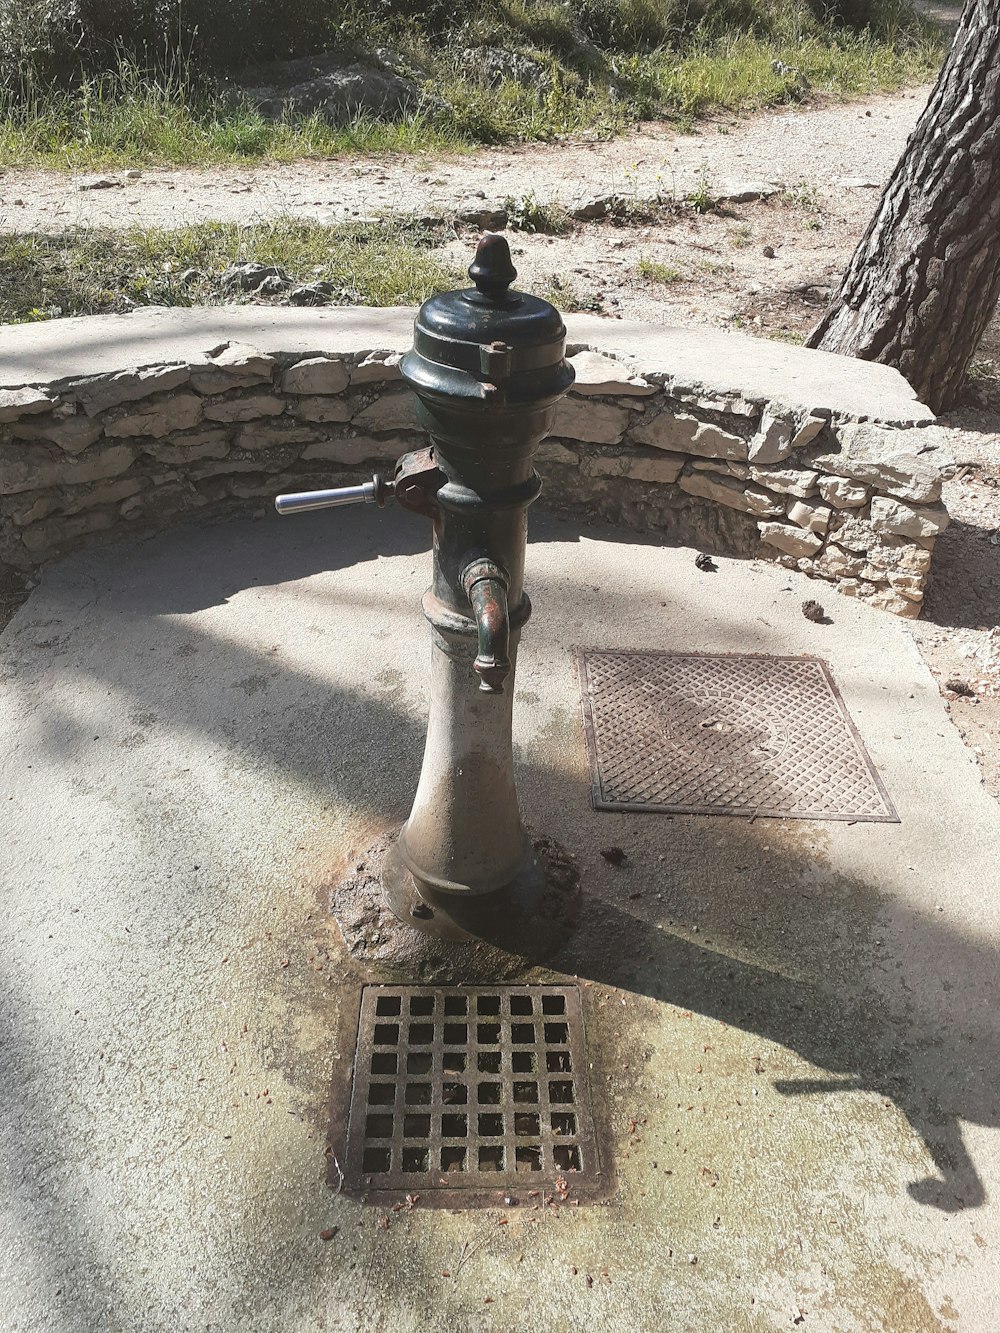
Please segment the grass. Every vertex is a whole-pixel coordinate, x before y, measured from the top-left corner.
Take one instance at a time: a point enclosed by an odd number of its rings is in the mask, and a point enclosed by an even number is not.
[[[795,183],[774,196],[775,201],[789,208],[796,209],[806,212],[820,212],[822,207],[817,186],[813,183],[805,180]]]
[[[767,339],[796,346],[804,346],[809,333],[796,331],[783,326],[781,327],[764,328],[761,332]]]
[[[680,270],[664,263],[652,260],[644,256],[639,261],[637,268],[640,276],[650,281],[665,285],[673,284],[683,278]]]
[[[895,6],[903,17],[894,24],[884,17],[879,31],[831,26],[809,17],[801,0],[753,0],[759,20],[751,30],[743,23],[669,27],[665,16],[672,5],[645,0],[591,0],[571,6],[521,0],[481,0],[460,26],[440,18],[441,36],[401,17],[366,20],[367,46],[392,39],[410,66],[423,71],[425,101],[418,113],[392,118],[361,117],[337,127],[314,115],[268,120],[243,98],[173,57],[160,75],[150,74],[124,54],[114,70],[83,78],[70,88],[0,78],[0,165],[86,170],[161,164],[203,166],[233,162],[329,157],[351,153],[463,150],[478,144],[551,139],[569,135],[612,136],[658,114],[688,129],[707,113],[748,111],[818,95],[855,96],[931,78],[946,48],[941,32]],[[494,79],[465,53],[480,44],[530,60],[538,75],[534,86],[509,77]],[[582,14],[607,45],[583,42],[574,23]],[[871,6],[892,17],[892,0]]]
[[[365,115],[337,128],[318,115],[269,121],[248,103],[235,97],[183,89],[179,84],[129,77],[125,90],[110,81],[94,81],[73,92],[36,95],[16,110],[0,98],[0,165],[83,171],[127,166],[180,165],[203,167],[219,164],[262,160],[281,162],[358,153],[441,151],[457,147],[455,136],[423,114],[410,114],[389,122]]]
[[[718,206],[718,200],[713,190],[710,174],[706,164],[702,164],[699,169],[696,187],[685,196],[685,200],[698,214],[706,214],[715,211]]]
[[[279,265],[297,282],[331,282],[347,302],[375,305],[412,304],[462,283],[460,272],[445,265],[431,252],[436,236],[416,222],[395,219],[382,224],[349,224],[334,226],[282,219],[247,227],[226,223],[204,223],[176,229],[135,228],[119,232],[99,230],[56,236],[0,236],[0,322],[20,322],[73,315],[119,312],[146,305],[192,306],[234,299],[222,286],[222,274],[231,263],[250,261]]]
[[[518,198],[508,196],[504,203],[508,216],[508,224],[512,230],[520,230],[527,233],[557,235],[565,234],[572,230],[573,220],[568,210],[562,205],[552,201],[543,203],[537,200],[533,191]]]
[[[823,229],[824,223],[822,203],[816,186],[809,181],[801,181],[774,196],[774,202],[785,208],[802,214],[801,225],[806,230],[817,231]]]

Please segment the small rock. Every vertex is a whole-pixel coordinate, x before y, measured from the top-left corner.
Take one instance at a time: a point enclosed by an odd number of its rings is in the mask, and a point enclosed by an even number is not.
[[[849,423],[837,426],[835,448],[826,448],[811,458],[810,465],[818,470],[846,478],[851,482],[874,486],[883,493],[911,504],[931,504],[939,499],[942,486],[941,467],[917,453],[920,442],[913,431],[897,429],[871,423]]]
[[[793,448],[801,448],[813,442],[827,424],[826,416],[816,412],[811,412],[799,422],[792,442]]]
[[[551,88],[552,78],[547,66],[520,53],[502,48],[479,46],[465,49],[462,53],[462,62],[495,87],[508,80],[544,92]]]
[[[819,479],[818,486],[822,498],[835,507],[839,509],[862,506],[868,501],[869,492],[867,487],[855,484],[838,477],[824,477]]]
[[[765,245],[762,250],[763,257],[769,259],[773,259],[776,257],[776,253],[773,247],[769,245]]]
[[[757,465],[771,465],[783,461],[792,452],[792,430],[787,422],[768,413],[764,413],[757,434],[750,443],[748,455],[751,462]]]
[[[627,861],[627,856],[622,848],[616,846],[602,849],[600,853],[603,859],[610,864],[617,867],[623,866]]]
[[[85,191],[118,188],[123,188],[123,181],[108,177],[97,177],[78,182],[76,187],[78,191]]]
[[[757,524],[763,541],[775,546],[786,554],[798,557],[814,555],[823,545],[821,538],[810,532],[783,524],[770,522],[762,522]]]
[[[943,531],[950,523],[950,516],[942,506],[912,507],[899,501],[877,496],[871,502],[871,524],[875,531],[916,538],[933,538]]]
[[[769,198],[778,192],[778,186],[768,182],[741,182],[727,186],[718,199],[719,203],[739,204],[753,202]]]
[[[569,211],[573,220],[582,221],[600,220],[621,209],[622,202],[619,196],[614,194],[591,199]]]
[[[460,206],[456,213],[457,219],[462,222],[476,226],[483,230],[494,232],[506,229],[508,222],[508,215],[505,208],[497,206],[490,206],[475,200],[470,200]]]
[[[254,290],[257,296],[277,296],[285,292],[290,284],[288,279],[277,275],[271,275],[264,278]]]
[[[810,599],[802,602],[802,612],[806,619],[816,623],[827,623],[827,619],[823,606],[814,600]]]
[[[946,687],[950,692],[963,697],[975,697],[975,690],[966,682],[959,678],[952,678],[946,683]]]
[[[865,559],[860,555],[851,554],[836,544],[829,541],[812,563],[811,570],[822,577],[837,578],[846,577],[857,578],[861,576],[865,565]]]
[[[310,284],[295,288],[289,293],[288,300],[291,306],[321,306],[329,303],[330,298],[329,293],[323,290],[320,284]]]
[[[717,566],[711,556],[706,553],[701,553],[696,557],[695,564],[698,569],[704,572],[717,572]]]
[[[299,395],[306,397],[317,395],[335,395],[341,393],[347,386],[349,379],[348,367],[341,359],[319,356],[304,359],[287,369],[282,377],[281,388],[283,393]],[[376,399],[376,404],[384,403],[385,399]]]
[[[142,171],[138,169],[131,169],[125,172],[125,179],[129,181],[135,181],[141,179],[143,175]]]
[[[826,533],[833,512],[829,506],[812,504],[802,500],[790,500],[788,507],[788,517],[798,526],[818,535],[822,535]]]
[[[817,490],[818,474],[814,471],[793,467],[751,466],[750,473],[753,480],[771,491],[804,499],[814,494]]]
[[[49,411],[54,405],[56,400],[44,389],[31,387],[24,387],[8,390],[0,390],[0,422],[14,421],[24,416]]]
[[[269,295],[277,294],[292,286],[292,281],[282,268],[252,262],[244,262],[233,265],[223,273],[221,282],[224,289],[232,289]],[[266,282],[270,284],[266,291],[262,290]]]
[[[178,280],[182,283],[187,284],[205,279],[207,275],[202,271],[195,268],[189,268],[184,270],[178,275]]]

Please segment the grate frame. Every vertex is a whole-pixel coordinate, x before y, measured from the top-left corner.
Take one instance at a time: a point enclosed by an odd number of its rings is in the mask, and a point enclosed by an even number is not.
[[[592,803],[594,810],[888,823],[901,821],[838,689],[828,663],[817,657],[576,648],[573,652],[580,684],[585,739],[591,772]],[[772,751],[763,765],[754,758],[753,745],[763,734]],[[709,735],[707,712],[724,715],[719,731]],[[751,686],[760,686],[751,701],[738,699]]]
[[[527,1191],[590,1202],[606,1192],[606,1172],[592,1108],[587,1042],[579,987],[558,985],[432,986],[373,984],[362,987],[344,1150],[343,1191],[370,1203],[392,1202],[419,1195],[422,1203],[452,1207],[496,1206],[513,1197],[525,1204]]]

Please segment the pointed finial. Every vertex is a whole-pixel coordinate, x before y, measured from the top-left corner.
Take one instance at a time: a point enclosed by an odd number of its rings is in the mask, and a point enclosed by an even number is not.
[[[489,300],[500,302],[510,286],[518,274],[513,265],[508,244],[502,235],[486,232],[478,243],[475,259],[467,272],[480,293]]]

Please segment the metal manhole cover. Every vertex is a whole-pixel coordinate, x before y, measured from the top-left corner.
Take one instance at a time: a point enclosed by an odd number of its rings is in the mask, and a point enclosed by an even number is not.
[[[700,654],[648,651],[576,650],[595,809],[899,823],[894,808],[839,694],[827,664],[816,658]]]
[[[579,993],[576,987],[534,986],[487,987],[365,986],[362,995],[344,1169],[344,1189],[372,1200],[418,1194],[449,1205],[501,1202],[505,1195],[535,1191],[576,1199],[594,1193],[602,1178],[590,1102],[587,1055]]]

